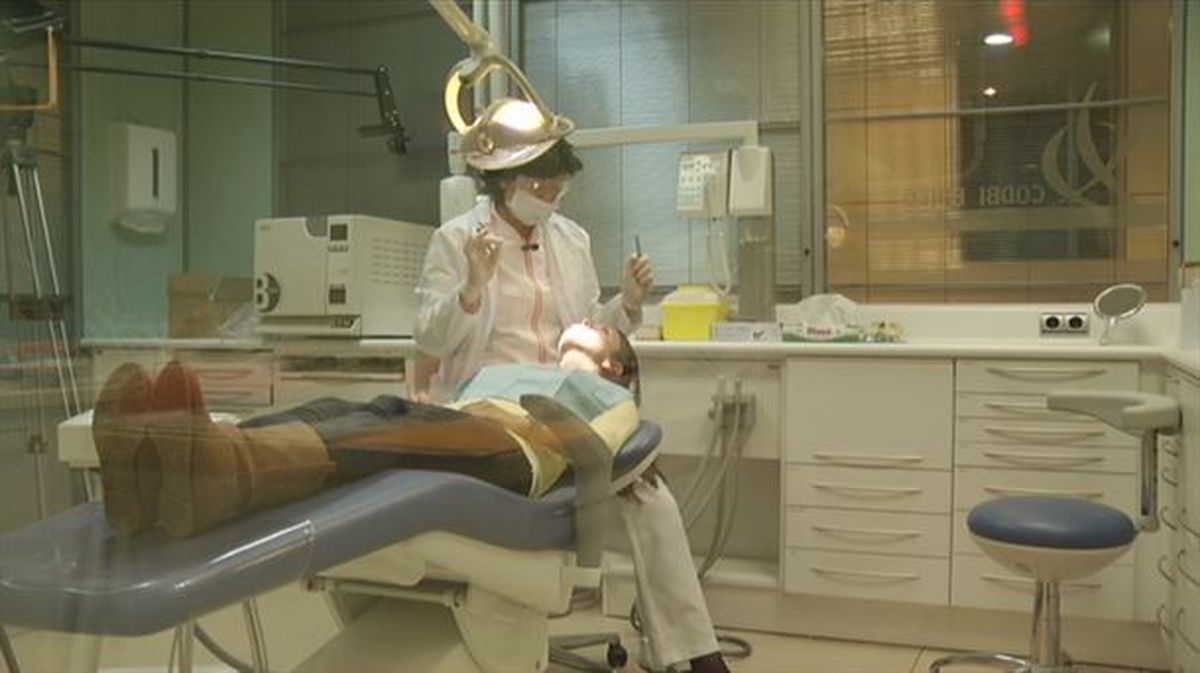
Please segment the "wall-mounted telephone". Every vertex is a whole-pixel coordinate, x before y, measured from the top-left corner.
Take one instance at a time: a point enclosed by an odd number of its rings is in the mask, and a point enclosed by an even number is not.
[[[677,192],[677,211],[683,218],[710,219],[728,217],[770,217],[773,209],[773,182],[772,159],[769,148],[758,146],[743,146],[730,151],[700,152],[686,152],[681,155]]]

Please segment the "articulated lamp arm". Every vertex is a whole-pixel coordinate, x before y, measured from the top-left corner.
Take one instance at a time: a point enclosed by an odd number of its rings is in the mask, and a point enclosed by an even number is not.
[[[527,100],[537,108],[548,125],[553,128],[569,121],[554,114],[536,91],[528,78],[518,66],[497,50],[495,41],[487,31],[473,22],[453,0],[427,0],[445,22],[471,50],[471,56],[455,65],[448,78],[445,90],[444,101],[446,112],[456,131],[465,135],[471,127],[466,121],[461,109],[462,99],[460,94],[464,88],[477,86],[488,76],[497,71],[502,71],[511,77]]]

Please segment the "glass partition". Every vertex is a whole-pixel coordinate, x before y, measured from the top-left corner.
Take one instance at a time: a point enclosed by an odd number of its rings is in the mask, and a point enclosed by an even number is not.
[[[1141,283],[1156,300],[1167,298],[1172,239],[1167,207],[1170,56],[1167,0],[1128,2],[1097,0],[958,2],[951,0],[827,0],[824,5],[828,288],[856,299],[874,302],[1075,301],[1090,299],[1102,286],[1121,281]]]

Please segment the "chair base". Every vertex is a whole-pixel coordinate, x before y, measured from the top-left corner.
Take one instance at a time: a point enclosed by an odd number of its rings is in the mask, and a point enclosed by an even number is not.
[[[1072,673],[1074,668],[1070,659],[1061,647],[1061,631],[1060,590],[1058,582],[1038,579],[1035,586],[1035,597],[1031,633],[1031,655],[1027,658],[992,652],[980,652],[951,655],[935,661],[930,667],[930,673],[940,673],[943,667],[961,664],[977,664],[1009,667],[1011,673]]]
[[[625,667],[628,662],[628,653],[621,642],[620,635],[614,632],[592,634],[551,637],[549,645],[549,662],[588,673],[613,673]],[[607,645],[604,662],[594,661],[577,654],[571,650],[597,645]]]

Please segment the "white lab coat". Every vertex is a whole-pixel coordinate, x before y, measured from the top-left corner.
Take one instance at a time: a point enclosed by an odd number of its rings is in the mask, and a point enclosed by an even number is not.
[[[422,352],[442,361],[431,385],[431,393],[438,399],[444,398],[480,369],[492,329],[498,290],[495,279],[488,285],[479,312],[468,314],[460,307],[459,294],[467,282],[468,264],[464,251],[465,242],[478,225],[487,225],[494,213],[490,200],[483,199],[470,211],[443,224],[432,236],[417,291],[420,306],[414,331],[416,342]],[[603,304],[599,301],[600,288],[590,250],[590,237],[582,227],[564,216],[555,213],[539,231],[539,242],[545,253],[559,319],[564,327],[586,319],[592,319],[628,332],[636,326],[625,311],[619,294]]]

